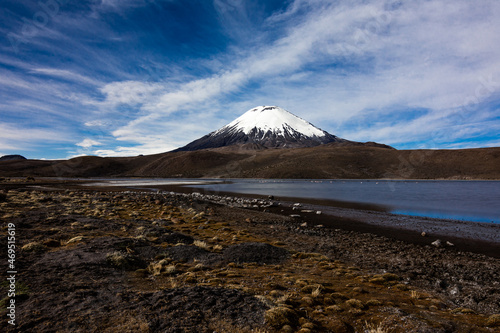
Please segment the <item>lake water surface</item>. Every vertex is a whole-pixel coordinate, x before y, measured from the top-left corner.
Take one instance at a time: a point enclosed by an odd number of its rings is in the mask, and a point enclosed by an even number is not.
[[[320,200],[328,200],[334,204],[354,204],[359,206],[374,207],[391,213],[482,222],[500,223],[500,181],[453,181],[365,180],[282,180],[236,179],[225,180],[191,179],[149,179],[135,180],[125,179],[123,180],[108,180],[105,184],[110,185],[149,188],[153,189],[157,186],[180,185],[199,189],[197,191],[211,193],[228,192],[240,194],[271,195],[276,197],[297,198],[304,198]]]
[[[262,195],[273,195],[277,197],[288,197],[330,200],[348,203],[375,205],[391,213],[484,222],[500,223],[500,181],[392,181],[370,180],[259,180],[237,179],[227,183],[207,184],[203,185],[195,184],[189,186],[216,192],[227,192]]]

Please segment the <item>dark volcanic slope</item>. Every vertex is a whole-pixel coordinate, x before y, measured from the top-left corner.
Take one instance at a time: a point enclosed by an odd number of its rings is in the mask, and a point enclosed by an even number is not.
[[[249,133],[227,131],[220,133],[211,133],[204,136],[175,151],[193,151],[202,149],[224,147],[239,144],[256,144],[266,148],[276,148],[311,147],[332,142],[346,142],[348,141],[325,132],[324,137],[314,138],[310,138],[299,134],[291,130],[286,132],[282,135],[277,135],[270,131],[265,132],[258,129],[254,129]]]
[[[174,151],[193,151],[202,149],[226,147],[233,145],[242,145],[255,144],[267,148],[299,148],[312,147],[333,142],[342,143],[350,141],[339,138],[327,132],[316,127],[310,123],[277,106],[259,106],[248,111],[232,122],[216,131],[210,133]]]
[[[1,157],[0,156],[0,161],[18,160],[26,160],[26,158],[24,156],[20,155],[5,155]]]
[[[81,157],[65,161],[10,161],[0,162],[0,176],[96,177],[101,176],[169,177],[282,178],[312,178],[333,179],[337,178],[372,179],[376,178],[407,179],[500,179],[500,148],[469,149],[459,150],[398,150],[366,145],[346,146],[336,143],[309,148],[285,149],[268,149],[252,150],[245,146],[234,146],[216,149],[184,152],[173,152],[155,155],[123,158]]]

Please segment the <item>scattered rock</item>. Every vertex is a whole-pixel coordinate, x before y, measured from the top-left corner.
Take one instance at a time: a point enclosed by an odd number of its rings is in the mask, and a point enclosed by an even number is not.
[[[438,248],[442,247],[443,245],[442,241],[439,239],[435,241],[430,244]]]
[[[422,232],[421,235],[422,237],[426,237],[427,235],[427,233],[426,232]]]

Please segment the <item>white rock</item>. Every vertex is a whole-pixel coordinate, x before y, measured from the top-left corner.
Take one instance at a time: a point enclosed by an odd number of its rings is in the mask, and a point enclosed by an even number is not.
[[[430,244],[432,245],[439,248],[440,247],[442,246],[442,241],[439,239],[435,241]]]

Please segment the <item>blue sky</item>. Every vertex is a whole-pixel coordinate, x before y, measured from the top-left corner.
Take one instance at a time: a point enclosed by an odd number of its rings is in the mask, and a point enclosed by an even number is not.
[[[0,15],[0,154],[21,154],[29,158],[68,158],[81,155],[118,156],[159,153],[172,150],[223,126],[246,111],[258,105],[278,105],[335,135],[351,140],[381,142],[402,149],[433,148],[468,148],[500,146],[500,2],[496,0],[419,0],[415,1],[377,0],[299,0],[277,1],[207,0],[44,0],[38,1],[2,0]]]

